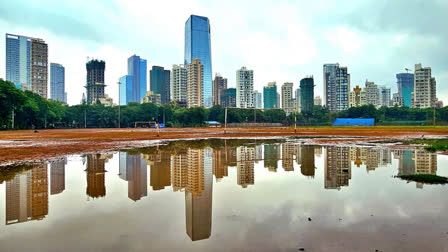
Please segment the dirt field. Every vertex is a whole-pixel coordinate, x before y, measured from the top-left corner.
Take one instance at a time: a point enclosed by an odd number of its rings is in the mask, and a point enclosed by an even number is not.
[[[87,153],[110,150],[127,147],[138,147],[148,145],[154,140],[173,139],[182,139],[219,138],[224,137],[229,138],[298,136],[307,137],[332,137],[330,138],[318,138],[311,140],[316,143],[325,144],[347,142],[359,143],[376,140],[387,140],[411,138],[443,136],[447,136],[447,128],[443,127],[318,127],[304,128],[300,127],[295,132],[294,128],[228,128],[225,133],[223,128],[176,128],[162,129],[159,135],[155,129],[69,129],[39,130],[36,134],[33,130],[19,131],[6,131],[0,132],[0,165],[23,161],[36,161],[50,159],[61,155]]]

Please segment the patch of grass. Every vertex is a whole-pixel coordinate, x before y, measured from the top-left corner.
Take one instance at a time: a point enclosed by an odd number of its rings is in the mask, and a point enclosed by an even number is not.
[[[403,143],[406,144],[417,144],[426,145],[424,148],[428,151],[433,152],[440,151],[444,151],[448,150],[448,139],[412,139],[414,140],[410,140]]]
[[[448,178],[446,177],[439,176],[430,174],[413,174],[411,175],[406,175],[396,176],[399,178],[403,179],[403,180],[419,182],[419,183],[434,184],[447,184],[448,182]]]

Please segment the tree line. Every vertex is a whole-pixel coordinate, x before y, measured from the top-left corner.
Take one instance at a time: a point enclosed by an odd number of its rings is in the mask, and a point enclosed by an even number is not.
[[[192,108],[181,108],[173,104],[157,105],[150,103],[145,104],[131,103],[125,106],[117,106],[109,107],[99,104],[89,105],[85,104],[70,106],[61,102],[45,99],[31,92],[17,89],[11,82],[0,80],[0,129],[32,129],[55,128],[111,128],[119,126],[118,115],[120,110],[120,127],[133,127],[136,121],[155,121],[163,123],[169,127],[192,127],[205,126],[205,121],[216,121],[224,123],[225,117],[225,108],[218,106],[207,108],[198,107]],[[300,126],[331,125],[335,118],[375,118],[376,123],[388,125],[412,123],[417,124],[431,125],[434,117],[437,124],[448,125],[448,107],[437,109],[413,109],[405,107],[384,107],[377,109],[372,105],[368,105],[349,109],[341,112],[331,112],[323,106],[314,106],[312,113],[300,113],[287,115],[283,110],[270,110],[228,109],[227,116],[227,123],[242,123],[246,122],[269,123],[281,123],[285,125],[291,125],[295,122]]]

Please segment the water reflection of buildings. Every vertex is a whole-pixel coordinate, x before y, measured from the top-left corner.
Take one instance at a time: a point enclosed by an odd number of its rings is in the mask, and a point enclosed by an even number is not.
[[[296,152],[298,145],[293,143],[286,143],[282,144],[282,166],[284,170],[284,171],[288,172],[290,171],[294,171],[293,160],[294,162],[294,156]]]
[[[50,191],[51,195],[59,194],[65,190],[65,166],[67,162],[67,158],[64,158],[57,160],[50,163]]]
[[[384,167],[392,163],[392,156],[390,150],[386,149],[372,148],[364,148],[350,147],[350,160],[358,167],[364,164],[366,167],[367,172],[373,171],[380,167]]]
[[[304,176],[313,177],[314,177],[315,173],[315,147],[310,145],[302,145],[304,146],[300,146],[301,151],[300,152],[300,159],[299,158],[296,160],[300,160],[301,165],[301,172]]]
[[[132,155],[125,152],[119,152],[119,177],[124,180],[128,182],[128,196],[130,200],[137,201],[143,197],[147,196],[147,168],[146,161],[143,159],[141,154]]]
[[[86,154],[87,164],[86,170],[87,178],[87,183],[86,194],[90,197],[94,198],[103,197],[106,195],[105,180],[105,163],[114,156],[111,154]]]
[[[268,170],[271,172],[276,172],[278,168],[278,161],[280,158],[280,149],[279,145],[273,144],[269,144],[271,145],[264,145],[264,167],[269,169]]]
[[[11,180],[6,182],[6,225],[24,222],[32,220],[42,220],[48,213],[48,183],[47,164],[36,166],[30,170],[18,174]]]
[[[253,185],[254,183],[254,172],[255,152],[255,148],[253,147],[239,146],[241,147],[237,147],[237,184],[243,186],[241,187],[245,188],[249,185]]]
[[[171,168],[171,181],[173,189],[173,191],[177,191],[181,190],[187,186],[188,163],[187,150],[181,150],[174,152],[171,156],[170,164]]]
[[[154,191],[161,190],[168,186],[171,186],[171,153],[166,151],[158,151],[154,154],[151,154],[144,156],[150,166],[151,171],[150,174],[150,185]]]
[[[340,147],[328,146],[325,150],[324,172],[325,176],[324,185],[326,189],[339,189],[343,186],[349,186],[349,179],[351,179],[351,164],[349,155],[350,151],[350,147]]]
[[[211,236],[212,216],[212,188],[213,184],[212,163],[212,148],[206,148],[204,149],[190,149],[187,151],[188,169],[188,181],[185,192],[186,231],[192,241],[207,239]]]
[[[423,150],[394,150],[394,158],[399,160],[398,172],[398,176],[404,175],[421,174],[429,174],[436,175],[437,169],[437,154],[427,152]],[[416,183],[417,188],[423,188],[423,183]]]
[[[209,238],[211,234],[212,216],[212,194],[213,174],[214,172],[217,179],[227,176],[227,167],[224,163],[223,157],[227,154],[220,150],[213,150],[209,148],[203,149],[191,149],[171,151],[158,150],[152,154],[146,154],[142,155],[147,161],[151,168],[150,179],[150,184],[155,191],[165,189],[165,187],[172,185],[174,191],[185,191],[186,232],[192,241],[200,240]]]
[[[217,182],[218,182],[223,178],[228,176],[228,167],[225,163],[226,157],[226,153],[227,153],[225,149],[220,149],[218,150],[213,150],[212,164],[213,174],[214,175]]]

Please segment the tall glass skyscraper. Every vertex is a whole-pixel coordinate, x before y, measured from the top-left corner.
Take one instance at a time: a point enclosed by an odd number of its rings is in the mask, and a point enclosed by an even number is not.
[[[12,34],[6,34],[6,80],[14,83],[17,88],[32,90],[31,89],[31,39],[25,36],[16,35]]]
[[[128,60],[128,75],[132,77],[132,94],[127,98],[127,102],[136,102],[141,103],[141,99],[145,97],[147,89],[147,62],[145,59],[141,59],[139,56],[133,55]]]
[[[133,80],[132,76],[128,75],[125,75],[119,79],[119,105],[127,105],[127,104],[132,101],[130,100],[133,94],[133,85],[132,80]]]
[[[411,94],[414,90],[414,74],[410,73],[398,73],[400,74],[396,74],[398,91],[399,95],[403,98],[404,104],[404,106],[411,107]]]
[[[203,100],[202,104],[206,107],[212,107],[212,68],[211,53],[210,30],[209,18],[193,15],[192,14],[186,22],[185,27],[185,51],[184,64],[186,65],[192,62],[192,59],[200,59],[200,60],[204,67],[204,77],[203,75],[204,84],[202,92],[203,92]]]
[[[301,112],[304,113],[311,113],[313,112],[314,100],[314,81],[313,77],[305,77],[307,78],[303,78],[300,82],[300,92]]]
[[[151,71],[150,69],[150,90],[154,92],[156,94],[160,94],[161,98],[161,104],[165,104],[170,102],[170,70],[166,70],[162,67],[158,66],[153,66]]]
[[[67,103],[67,97],[65,91],[65,68],[60,64],[55,63],[51,63],[50,66],[50,97],[52,100],[56,100]]]

